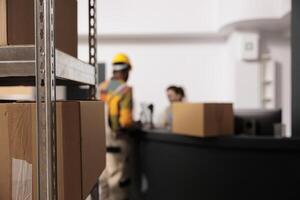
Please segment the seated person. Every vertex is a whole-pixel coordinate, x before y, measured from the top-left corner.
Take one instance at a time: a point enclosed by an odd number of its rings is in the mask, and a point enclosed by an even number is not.
[[[183,88],[181,87],[172,85],[167,88],[166,93],[168,99],[170,103],[170,104],[166,109],[164,113],[163,120],[162,119],[162,124],[164,128],[171,129],[172,125],[172,114],[171,107],[172,103],[177,102],[183,102],[185,98],[185,93]]]

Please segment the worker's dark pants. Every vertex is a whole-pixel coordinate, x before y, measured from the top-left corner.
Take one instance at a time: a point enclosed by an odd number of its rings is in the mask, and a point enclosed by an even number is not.
[[[94,200],[100,200],[99,197],[99,183],[97,183],[92,190],[91,195],[91,199]]]

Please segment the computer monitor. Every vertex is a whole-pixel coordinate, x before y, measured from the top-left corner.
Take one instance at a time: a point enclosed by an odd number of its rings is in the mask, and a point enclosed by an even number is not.
[[[250,109],[248,110],[236,110],[234,111],[235,117],[235,133],[238,134],[243,134],[261,136],[275,136],[276,131],[275,126],[277,124],[281,124],[281,110],[257,109]]]

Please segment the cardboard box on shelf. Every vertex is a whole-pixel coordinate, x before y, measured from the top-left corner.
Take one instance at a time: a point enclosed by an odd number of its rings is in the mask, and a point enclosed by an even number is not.
[[[88,195],[104,169],[105,165],[105,151],[106,153],[105,140],[104,103],[97,101],[78,102],[75,101],[71,102],[58,102],[56,111],[57,121],[57,155],[58,163],[57,167],[58,179],[58,200],[78,200],[85,199]],[[35,136],[35,103],[8,103],[6,104],[0,104],[0,125],[1,129],[0,136],[0,199],[5,199],[9,200],[18,197],[27,197],[33,194],[33,200],[36,194],[31,192],[35,184],[36,171],[34,163],[36,162],[34,153],[35,149],[34,134]]]
[[[233,108],[232,104],[226,103],[174,103],[172,106],[173,119],[172,130],[175,134],[180,134],[193,136],[204,137],[212,137],[216,136],[229,135],[233,134],[234,124]]]
[[[34,44],[35,40],[34,19],[34,0],[0,0],[0,45],[21,45]],[[55,40],[56,48],[62,51],[75,57],[77,57],[78,36],[77,23],[77,0],[55,0]]]
[[[0,0],[0,45],[4,45],[7,44],[7,34],[6,19],[7,21],[6,16],[6,0]]]
[[[5,87],[0,87],[0,101],[3,100],[10,100],[12,101],[17,99],[20,100],[34,100],[35,98],[35,92],[34,87],[20,86],[6,86],[8,87],[3,86]]]

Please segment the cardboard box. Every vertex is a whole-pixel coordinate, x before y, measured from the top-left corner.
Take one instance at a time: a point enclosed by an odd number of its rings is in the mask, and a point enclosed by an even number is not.
[[[7,44],[7,32],[6,19],[7,21],[6,16],[6,0],[0,0],[0,45],[4,45]]]
[[[202,137],[211,137],[216,136],[229,135],[233,134],[234,126],[233,108],[232,104],[198,103],[174,103],[172,106],[173,119],[172,130],[175,134],[179,134],[195,136]]]
[[[58,200],[78,200],[85,199],[98,179],[105,167],[105,134],[104,111],[104,103],[97,101],[85,102],[57,102],[57,152],[58,164],[57,168],[58,172]],[[0,104],[0,128],[1,126],[0,138],[0,199],[10,200],[13,196],[22,198],[31,194],[35,184],[35,158],[34,154],[35,150],[34,136],[35,132],[35,103],[11,103],[9,104]]]
[[[34,12],[34,0],[0,0],[0,45],[20,45],[33,44],[35,43]],[[75,57],[77,57],[78,36],[77,23],[77,0],[55,0],[55,40],[56,48],[62,51]]]

